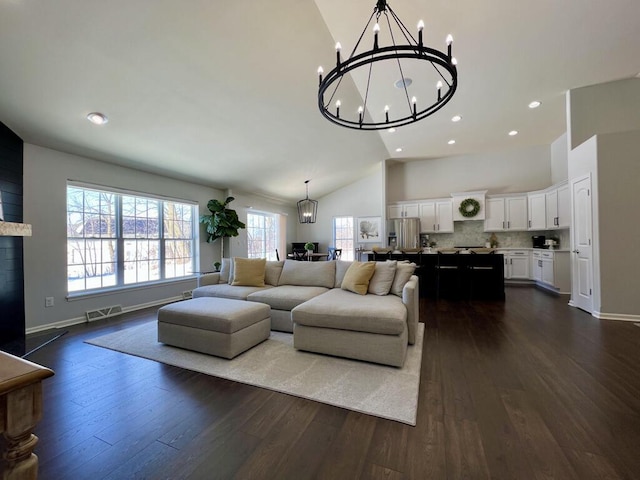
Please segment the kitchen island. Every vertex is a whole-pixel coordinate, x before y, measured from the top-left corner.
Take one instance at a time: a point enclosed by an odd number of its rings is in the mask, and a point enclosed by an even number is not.
[[[384,261],[389,260],[409,260],[417,265],[416,274],[419,278],[420,290],[420,297],[468,300],[474,299],[491,300],[504,300],[505,296],[504,287],[504,258],[502,254],[494,253],[480,253],[474,254],[464,250],[460,253],[390,253],[367,252],[368,260]]]

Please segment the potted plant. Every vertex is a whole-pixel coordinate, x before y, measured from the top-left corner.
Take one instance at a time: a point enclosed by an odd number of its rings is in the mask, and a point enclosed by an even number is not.
[[[211,214],[207,215],[200,215],[199,222],[206,225],[207,239],[207,243],[212,243],[221,238],[221,258],[224,258],[224,238],[239,236],[239,229],[247,227],[244,223],[240,221],[236,211],[226,207],[235,199],[229,195],[223,203],[214,198],[208,202],[207,207]],[[215,262],[214,267],[218,270],[221,262]]]
[[[313,243],[311,242],[306,242],[304,245],[304,247],[307,253],[307,260],[310,261],[312,260],[312,254],[314,250],[315,247]]]

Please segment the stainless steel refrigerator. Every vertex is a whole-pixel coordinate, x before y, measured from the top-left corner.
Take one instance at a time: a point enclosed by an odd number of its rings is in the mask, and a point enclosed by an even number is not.
[[[392,225],[392,231],[395,232],[396,243],[395,248],[399,250],[410,248],[420,248],[420,219],[416,217],[410,217],[408,218],[403,218],[391,219]]]

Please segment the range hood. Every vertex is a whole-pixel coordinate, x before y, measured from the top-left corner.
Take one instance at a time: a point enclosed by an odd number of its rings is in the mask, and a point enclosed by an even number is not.
[[[457,192],[451,194],[453,201],[453,221],[470,221],[485,220],[485,198],[488,190],[482,190],[480,191]],[[460,212],[461,204],[468,199],[476,200],[480,207],[478,213],[472,217],[465,217]]]

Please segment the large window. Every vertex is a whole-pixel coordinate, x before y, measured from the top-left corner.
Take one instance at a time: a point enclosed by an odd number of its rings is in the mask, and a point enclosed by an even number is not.
[[[341,259],[350,261],[354,260],[354,218],[350,216],[342,216],[340,217],[334,217],[333,226],[333,238],[335,247],[342,250]]]
[[[69,292],[80,292],[145,283],[193,275],[195,259],[195,205],[186,203],[122,193],[80,185],[68,184],[67,189],[67,279]]]
[[[247,236],[248,258],[265,258],[268,260],[276,260],[276,250],[281,245],[279,231],[280,215],[271,213],[254,211],[247,214]]]

